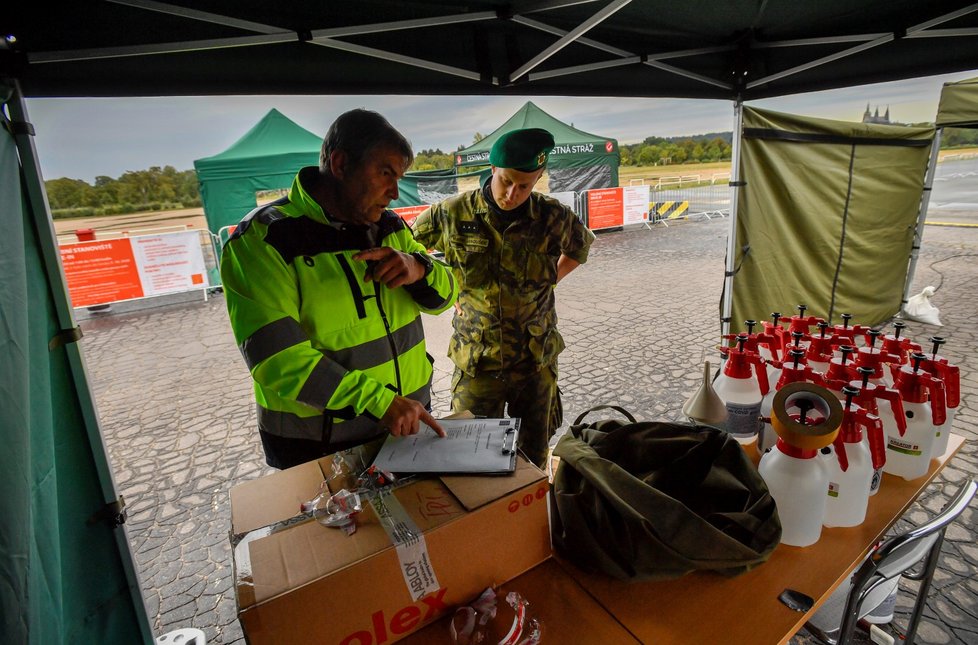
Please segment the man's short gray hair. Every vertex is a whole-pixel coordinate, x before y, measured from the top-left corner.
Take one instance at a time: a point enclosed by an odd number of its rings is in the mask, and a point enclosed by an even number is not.
[[[323,141],[320,157],[320,173],[330,174],[329,161],[332,151],[343,150],[354,168],[359,166],[368,154],[378,147],[389,147],[401,153],[410,165],[414,157],[410,142],[386,120],[383,116],[376,112],[362,109],[354,109],[339,116],[331,125]]]

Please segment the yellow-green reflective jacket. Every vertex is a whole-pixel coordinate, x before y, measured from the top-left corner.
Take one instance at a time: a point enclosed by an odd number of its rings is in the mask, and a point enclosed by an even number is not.
[[[351,257],[364,248],[387,246],[407,253],[425,250],[398,216],[388,210],[374,227],[359,226],[331,220],[303,188],[319,170],[312,166],[299,172],[287,197],[252,211],[238,226],[222,251],[221,274],[232,331],[253,377],[260,429],[277,436],[320,441],[337,448],[360,444],[383,432],[376,422],[386,411],[396,393],[429,404],[432,367],[426,351],[420,312],[439,313],[450,307],[458,295],[456,282],[445,264],[436,261],[426,279],[394,289],[364,279],[367,263]]]

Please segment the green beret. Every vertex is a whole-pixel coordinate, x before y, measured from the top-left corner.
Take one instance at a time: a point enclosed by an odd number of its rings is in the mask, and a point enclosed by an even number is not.
[[[524,172],[533,172],[546,165],[549,156],[555,144],[552,134],[546,130],[539,128],[528,128],[505,133],[494,143],[489,156],[489,161],[491,165],[502,168],[509,168]]]

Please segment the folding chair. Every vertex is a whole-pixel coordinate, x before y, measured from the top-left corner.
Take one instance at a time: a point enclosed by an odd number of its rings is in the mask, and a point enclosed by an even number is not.
[[[845,603],[840,622],[836,615],[835,629],[826,629],[825,620],[818,620],[823,610],[832,611],[827,607],[821,609],[803,628],[817,640],[830,645],[845,645],[852,642],[854,632],[860,618],[871,611],[886,595],[900,576],[920,582],[913,608],[904,638],[906,645],[912,645],[925,604],[931,581],[939,558],[946,528],[966,509],[978,490],[978,482],[971,481],[964,485],[939,514],[926,524],[902,534],[887,539],[867,557],[851,578],[851,585],[845,595]],[[916,572],[910,571],[922,560],[924,565]],[[866,603],[872,593],[874,602]],[[831,604],[832,597],[825,604]]]

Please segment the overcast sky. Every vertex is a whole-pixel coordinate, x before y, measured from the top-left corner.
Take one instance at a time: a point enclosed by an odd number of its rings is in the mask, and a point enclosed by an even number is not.
[[[306,129],[322,136],[336,115],[355,107],[371,108],[385,115],[412,143],[416,150],[439,148],[447,152],[472,143],[474,133],[490,134],[529,99],[549,114],[587,132],[616,138],[623,144],[639,142],[648,136],[679,136],[732,130],[732,102],[711,100],[547,97],[329,96],[226,96],[218,97],[168,97],[108,99],[28,99],[28,113],[36,129],[36,143],[45,179],[69,177],[92,182],[98,174],[116,178],[127,171],[169,165],[181,170],[192,169],[194,160],[223,152],[274,107]],[[824,118],[859,121],[867,104],[883,113],[889,106],[891,119],[900,122],[934,121],[942,83],[974,77],[977,71],[768,99],[749,103],[757,107]]]

